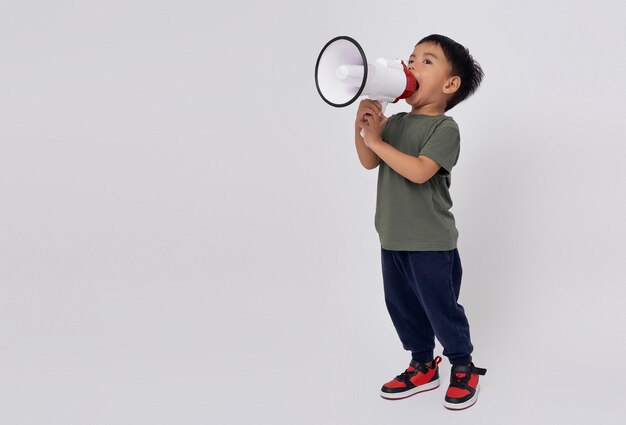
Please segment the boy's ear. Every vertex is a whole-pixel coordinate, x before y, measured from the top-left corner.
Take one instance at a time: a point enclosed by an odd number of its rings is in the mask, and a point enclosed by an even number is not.
[[[460,88],[461,84],[461,78],[458,76],[453,76],[448,79],[445,84],[443,89],[444,93],[448,94],[452,94],[454,93]]]

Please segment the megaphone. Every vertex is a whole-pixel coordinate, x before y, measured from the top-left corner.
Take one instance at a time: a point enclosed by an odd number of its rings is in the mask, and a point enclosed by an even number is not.
[[[417,89],[417,81],[404,62],[398,58],[394,60],[381,58],[372,63],[368,62],[363,49],[356,40],[347,36],[338,36],[329,41],[323,48],[318,57],[315,70],[315,79],[317,90],[324,101],[333,107],[344,107],[349,105],[362,95],[381,102],[383,114],[388,103],[395,103],[399,100],[411,96]]]

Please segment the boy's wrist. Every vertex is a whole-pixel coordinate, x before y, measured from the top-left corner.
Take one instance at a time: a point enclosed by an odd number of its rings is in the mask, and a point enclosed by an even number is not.
[[[368,143],[368,147],[370,147],[370,149],[374,150],[380,146],[384,143],[381,137],[374,139]]]

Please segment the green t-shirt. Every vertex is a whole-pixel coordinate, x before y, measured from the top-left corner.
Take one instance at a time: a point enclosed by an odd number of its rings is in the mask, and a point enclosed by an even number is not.
[[[379,166],[375,223],[381,245],[384,249],[400,251],[445,251],[455,249],[457,245],[458,233],[453,215],[449,210],[453,205],[449,190],[451,179],[450,173],[457,162],[460,150],[460,138],[458,126],[451,117],[443,115],[436,116],[420,115],[403,112],[392,115],[388,120],[382,130],[382,139],[401,152],[414,156],[423,155],[435,161],[442,167],[433,177],[423,184],[416,184],[403,177],[382,161]]]

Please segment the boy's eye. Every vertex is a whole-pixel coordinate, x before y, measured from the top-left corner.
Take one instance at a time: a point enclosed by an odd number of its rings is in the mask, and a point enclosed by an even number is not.
[[[408,62],[408,64],[410,64],[414,61],[409,59]]]
[[[424,59],[423,63],[428,64],[432,64],[432,62],[430,60],[426,59]]]

